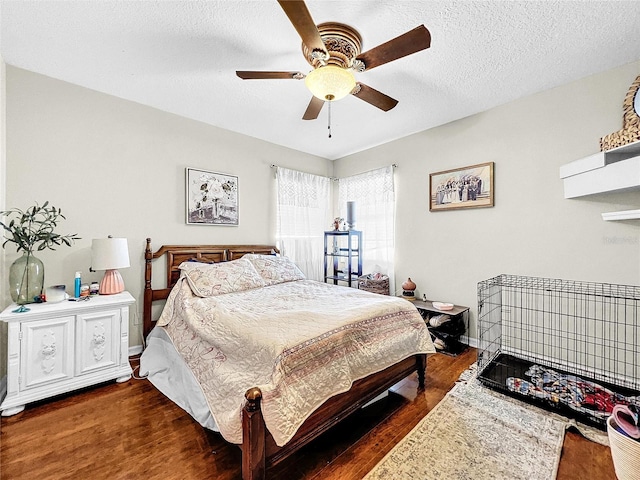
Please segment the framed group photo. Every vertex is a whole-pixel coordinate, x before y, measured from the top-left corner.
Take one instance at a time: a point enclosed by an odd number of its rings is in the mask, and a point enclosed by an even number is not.
[[[190,168],[186,168],[186,223],[197,225],[220,225],[237,226],[239,217],[238,206],[238,177],[231,175]]]
[[[429,194],[430,200],[429,211],[438,211],[471,208],[490,207],[494,206],[494,161],[481,164],[438,172],[430,174]]]

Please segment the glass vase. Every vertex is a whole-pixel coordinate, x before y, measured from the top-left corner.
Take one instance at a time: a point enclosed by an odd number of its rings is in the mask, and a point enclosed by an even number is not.
[[[10,267],[9,273],[10,293],[12,299],[17,305],[22,305],[35,302],[34,297],[41,295],[44,283],[44,266],[41,260],[36,257],[30,252],[24,252]]]

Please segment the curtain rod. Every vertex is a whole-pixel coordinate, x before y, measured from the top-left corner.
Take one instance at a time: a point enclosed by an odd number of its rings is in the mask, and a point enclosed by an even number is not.
[[[378,168],[377,168],[362,172],[360,173],[366,173],[384,168],[385,167],[380,167]],[[399,166],[395,163],[389,165],[394,169],[398,167]],[[358,175],[357,173],[356,175]]]
[[[311,175],[315,175],[320,177],[327,178],[334,181],[338,180],[337,178],[324,175],[311,174],[311,173],[293,169],[287,168],[287,169],[294,171],[296,171],[301,173],[305,173]],[[275,164],[271,164],[270,167],[276,169],[276,170],[279,168],[285,168],[287,167],[281,167]]]
[[[366,173],[368,173],[372,171],[377,170],[385,167],[381,167],[379,168],[373,169],[363,172],[354,175],[360,175]],[[331,180],[336,181],[340,180],[339,178],[320,175],[317,175],[323,177],[328,178]],[[279,167],[279,166],[275,164],[271,164],[270,167],[276,169],[281,168],[285,168],[283,167]],[[394,163],[390,165],[390,166],[395,169],[399,166],[395,163]],[[299,171],[302,173],[309,173],[307,172],[303,172]],[[297,171],[299,170],[289,169],[292,170]]]
[[[380,167],[378,168],[377,168],[369,170],[351,175],[349,176],[355,176],[364,174],[377,170],[384,168],[386,167]],[[395,163],[394,163],[390,165],[393,169],[395,169],[399,166]],[[349,177],[345,177],[343,178],[347,178]],[[336,180],[338,180],[337,178]]]

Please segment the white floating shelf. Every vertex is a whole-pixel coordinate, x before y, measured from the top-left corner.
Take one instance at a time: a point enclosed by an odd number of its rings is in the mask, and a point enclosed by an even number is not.
[[[569,163],[560,167],[560,178],[564,179],[576,175],[607,166],[604,152],[600,152],[589,156]]]
[[[607,164],[623,160],[640,155],[640,140],[632,143],[603,152],[605,155]]]
[[[575,161],[560,167],[560,176],[563,180],[565,198],[574,198],[594,194],[640,188],[640,142],[635,142],[624,146],[604,152],[599,152],[593,155]]]
[[[613,163],[600,168],[590,170],[564,178],[563,177],[565,198],[573,198],[600,193],[620,191],[630,189],[635,189],[640,187],[640,156]]]
[[[640,209],[636,210],[632,210],[602,213],[603,220],[608,221],[631,220],[636,219],[640,219]]]

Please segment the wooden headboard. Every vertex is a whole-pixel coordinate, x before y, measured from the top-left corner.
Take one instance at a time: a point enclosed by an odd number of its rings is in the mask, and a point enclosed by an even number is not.
[[[172,288],[177,281],[180,275],[179,265],[183,262],[192,259],[198,259],[215,263],[234,260],[240,258],[247,253],[262,254],[269,254],[280,253],[276,246],[266,245],[163,245],[154,253],[151,248],[151,239],[147,237],[145,252],[145,280],[143,306],[143,325],[145,338],[153,327],[152,313],[152,305],[154,301],[163,300],[167,298]],[[166,280],[164,288],[152,289],[151,285],[152,271],[152,261],[163,256],[166,255]]]

